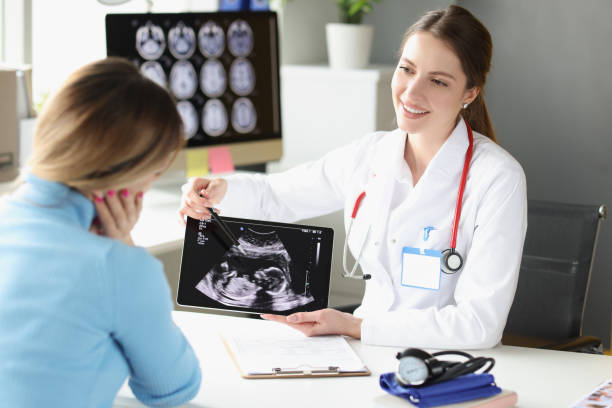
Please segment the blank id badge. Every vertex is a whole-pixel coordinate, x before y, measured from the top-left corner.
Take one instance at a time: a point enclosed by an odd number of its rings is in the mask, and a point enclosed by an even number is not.
[[[430,249],[407,247],[402,247],[402,262],[401,285],[432,290],[439,290],[441,277],[441,251]]]

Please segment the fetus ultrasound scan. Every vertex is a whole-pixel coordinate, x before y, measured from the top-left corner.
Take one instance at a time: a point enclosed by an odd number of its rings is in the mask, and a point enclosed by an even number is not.
[[[187,147],[196,147],[277,139],[281,139],[278,42],[276,14],[272,12],[216,12],[212,13],[174,13],[110,14],[106,15],[106,33],[107,55],[123,57],[133,62],[145,76],[167,90],[176,101],[178,110],[184,123]]]
[[[311,311],[327,307],[330,277],[333,231],[329,228],[222,217],[234,237],[235,242],[215,220],[198,220],[189,218],[186,229],[178,292],[177,303],[184,306],[231,310],[249,313],[270,313],[287,315],[299,311]]]

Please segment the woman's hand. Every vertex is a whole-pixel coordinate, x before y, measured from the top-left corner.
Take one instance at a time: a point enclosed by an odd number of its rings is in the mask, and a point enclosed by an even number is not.
[[[142,201],[143,193],[139,192],[135,194],[126,189],[117,192],[110,190],[105,193],[99,192],[94,192],[93,197],[93,202],[97,211],[98,217],[94,221],[90,230],[100,235],[120,240],[129,245],[134,245],[130,235],[131,231],[138,220],[142,207]]]
[[[347,335],[357,339],[361,339],[361,325],[362,319],[355,317],[351,314],[338,311],[334,309],[327,308],[311,312],[300,312],[285,316],[270,314],[261,314],[262,319],[284,323],[291,327],[300,331],[307,336],[311,336],[331,334]]]
[[[179,210],[180,218],[183,224],[186,224],[185,216],[189,216],[196,219],[209,219],[211,215],[208,209],[213,207],[221,202],[227,191],[227,180],[220,178],[215,179],[197,178],[191,178],[188,182],[181,187],[183,193],[181,199],[181,206]]]

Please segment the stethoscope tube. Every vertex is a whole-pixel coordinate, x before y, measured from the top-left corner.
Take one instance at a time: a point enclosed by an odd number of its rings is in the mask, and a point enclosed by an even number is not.
[[[462,172],[454,216],[452,234],[450,247],[442,252],[441,269],[444,273],[451,274],[455,273],[463,267],[463,258],[456,249],[456,245],[458,230],[462,207],[463,196],[467,180],[467,176],[473,153],[473,135],[471,127],[466,123],[469,144],[467,149]],[[347,267],[347,263],[348,241],[353,224],[362,200],[367,196],[364,190],[357,198],[355,202],[346,236],[343,252],[343,269],[342,276],[349,278],[366,280],[371,278],[370,274],[355,275],[370,231],[369,225],[364,242],[361,247],[353,268],[349,271]]]

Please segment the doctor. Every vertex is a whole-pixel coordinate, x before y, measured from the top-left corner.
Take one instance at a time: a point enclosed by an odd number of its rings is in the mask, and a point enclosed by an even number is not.
[[[439,348],[490,348],[500,341],[515,291],[526,229],[526,183],[521,165],[496,143],[482,93],[490,66],[492,43],[487,29],[470,12],[454,4],[444,9],[427,13],[407,30],[403,40],[400,57],[391,86],[398,127],[395,131],[369,134],[350,145],[330,152],[318,161],[301,165],[283,173],[267,175],[238,175],[224,179],[192,179],[185,186],[180,214],[202,219],[210,217],[206,207],[218,206],[224,215],[289,222],[321,215],[343,208],[349,248],[364,274],[347,265],[344,274],[369,277],[362,303],[353,315],[330,309],[296,313],[290,316],[262,315],[266,319],[284,322],[308,335],[341,334],[359,338],[366,344]]]

